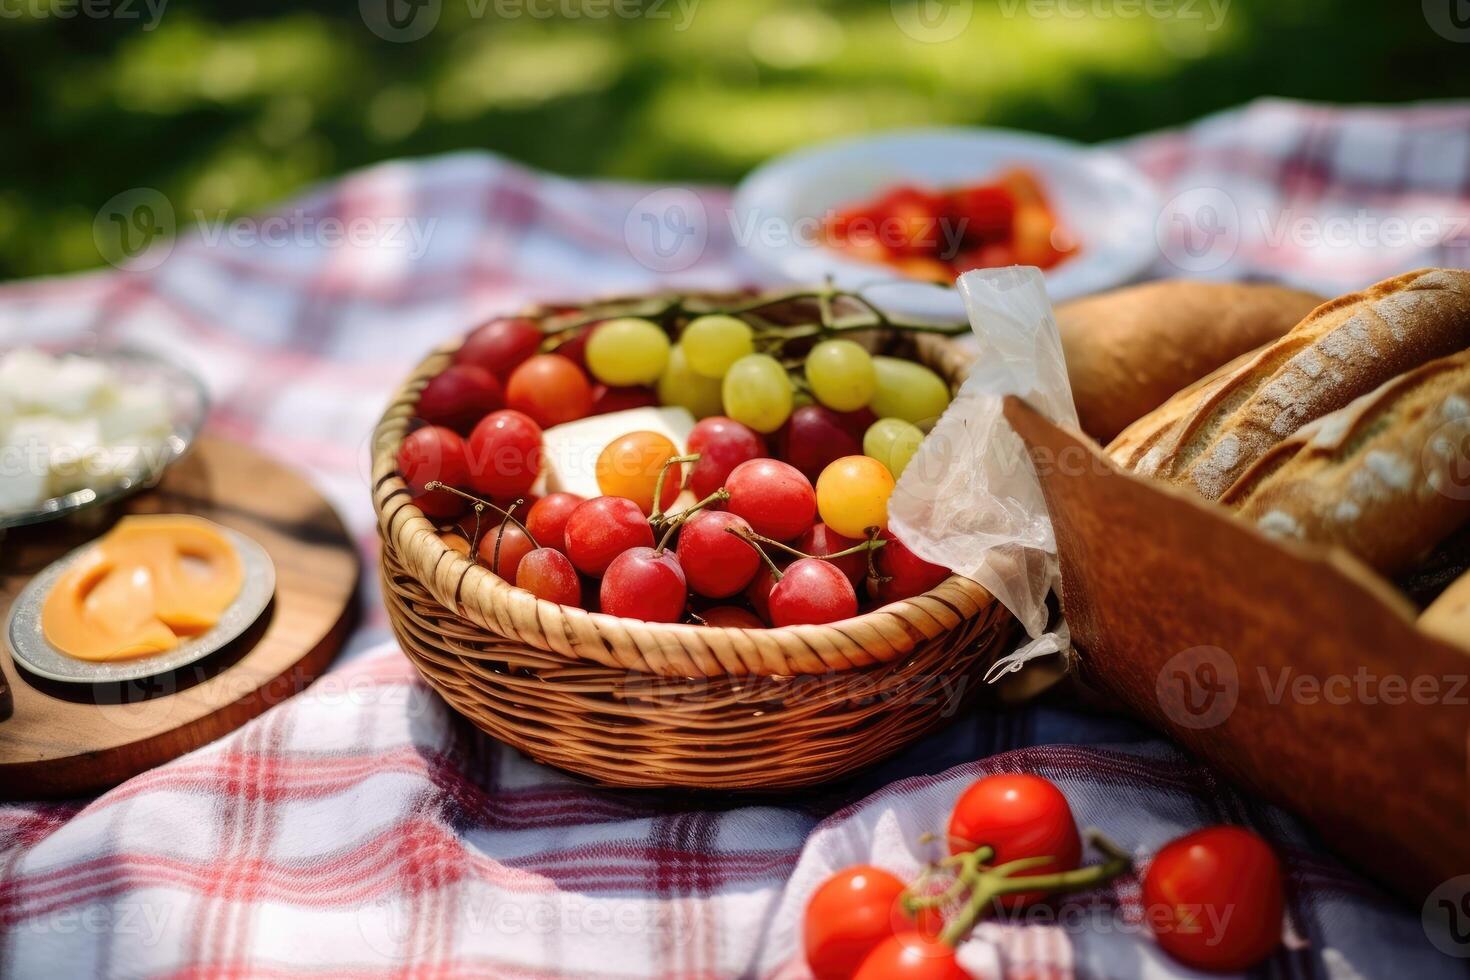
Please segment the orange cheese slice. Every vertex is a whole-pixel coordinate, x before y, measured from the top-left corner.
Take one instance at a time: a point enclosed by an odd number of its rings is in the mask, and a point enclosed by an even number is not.
[[[57,649],[80,660],[101,661],[130,659],[173,649],[183,638],[208,631],[240,593],[244,569],[234,547],[217,526],[199,518],[178,515],[126,516],[111,531],[96,541],[58,580],[44,599],[41,621],[45,638]]]

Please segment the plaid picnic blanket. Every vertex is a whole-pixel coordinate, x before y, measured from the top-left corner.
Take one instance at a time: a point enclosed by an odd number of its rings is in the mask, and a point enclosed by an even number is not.
[[[940,829],[958,791],[984,772],[1036,771],[1062,786],[1081,824],[1103,828],[1141,861],[1173,836],[1210,822],[1244,822],[1278,844],[1288,878],[1288,942],[1262,970],[1282,976],[1436,976],[1465,968],[1429,943],[1417,909],[1404,907],[1324,852],[1293,818],[1239,793],[1210,770],[1131,722],[1053,705],[971,713],[856,780],[783,797],[719,798],[604,790],[534,763],[453,719],[390,641],[380,602],[368,586],[363,624],[336,669],[310,689],[231,735],[90,800],[0,806],[0,976],[295,976],[313,970],[342,976],[803,976],[798,925],[807,896],[831,871],[862,860],[909,875],[934,853],[920,836]],[[216,399],[211,431],[263,447],[312,475],[355,530],[370,568],[376,552],[365,452],[379,408],[421,352],[483,318],[529,301],[680,285],[733,288],[761,279],[737,250],[725,189],[608,185],[536,174],[484,153],[387,164],[352,174],[265,215],[192,233],[138,257],[131,268],[0,288],[0,336],[9,344],[87,335],[166,350],[205,377]],[[1336,293],[1418,265],[1465,265],[1470,209],[1470,104],[1342,109],[1269,100],[1117,146],[1159,182],[1158,274],[1282,280]],[[977,976],[1175,976],[1186,972],[1159,953],[1142,926],[1137,875],[1021,919],[984,924],[963,952]],[[158,217],[160,194],[136,188],[115,200]],[[99,217],[100,240],[128,226]]]

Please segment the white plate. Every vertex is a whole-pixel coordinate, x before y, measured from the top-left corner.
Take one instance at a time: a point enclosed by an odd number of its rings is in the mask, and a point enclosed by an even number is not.
[[[847,258],[819,242],[820,218],[833,209],[868,200],[895,184],[912,183],[937,189],[985,181],[1011,166],[1023,166],[1038,174],[1060,222],[1079,238],[1080,252],[1045,273],[1049,295],[1054,302],[1121,285],[1139,276],[1156,257],[1155,227],[1160,205],[1154,186],[1144,174],[1116,155],[1060,139],[1000,129],[932,129],[896,131],[830,143],[782,156],[755,169],[738,186],[734,202],[736,236],[757,260],[796,282],[820,282],[829,276],[843,289],[861,289],[877,303],[912,316],[965,319],[965,312],[957,291],[909,279],[883,266]]]
[[[199,635],[182,640],[176,648],[149,656],[117,661],[87,661],[64,654],[46,640],[41,621],[42,603],[54,584],[95,542],[88,542],[47,566],[26,585],[12,605],[9,628],[11,648],[16,663],[31,673],[55,681],[90,684],[135,680],[173,671],[209,656],[246,632],[261,617],[275,593],[275,570],[270,556],[260,544],[234,529],[215,525],[235,547],[241,561],[243,577],[242,590],[212,628]]]

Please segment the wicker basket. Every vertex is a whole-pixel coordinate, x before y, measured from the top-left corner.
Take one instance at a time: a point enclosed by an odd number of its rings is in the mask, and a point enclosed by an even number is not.
[[[1013,634],[1014,620],[979,584],[955,575],[927,594],[834,624],[754,630],[646,623],[551,604],[517,589],[441,542],[434,524],[412,503],[394,462],[424,384],[447,365],[455,343],[423,360],[386,410],[375,441],[373,481],[380,536],[383,594],[393,629],[410,660],[453,708],[485,732],[545,763],[615,786],[699,789],[768,789],[809,785],[845,775],[894,752],[971,704],[982,686],[981,676]],[[876,338],[879,345],[922,360],[955,384],[965,372],[967,357],[938,336],[920,335],[916,339]]]

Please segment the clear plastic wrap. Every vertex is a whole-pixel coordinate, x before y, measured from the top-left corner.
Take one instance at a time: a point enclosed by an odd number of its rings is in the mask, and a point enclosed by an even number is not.
[[[1058,423],[1075,427],[1077,422],[1060,338],[1041,272],[1032,266],[968,272],[958,282],[978,344],[978,356],[967,380],[903,473],[889,503],[890,527],[918,556],[978,581],[1014,614],[1032,640],[1003,662],[1001,673],[1043,654],[1066,651],[1069,645],[1064,623],[1050,624],[1046,597],[1059,580],[1055,540],[1039,482],[1021,441],[1002,414],[1003,396],[1015,394]]]

